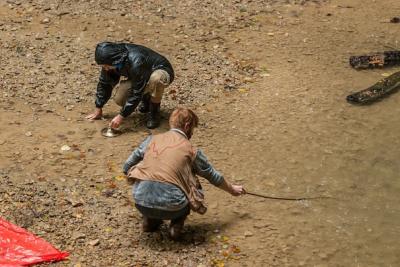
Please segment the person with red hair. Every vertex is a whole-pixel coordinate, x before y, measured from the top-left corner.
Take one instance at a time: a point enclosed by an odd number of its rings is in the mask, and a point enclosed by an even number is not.
[[[207,209],[204,202],[204,193],[197,175],[205,178],[212,184],[234,196],[239,196],[246,193],[242,185],[234,185],[228,182],[210,163],[202,150],[194,148],[190,140],[199,122],[197,115],[191,110],[186,108],[177,108],[172,113],[169,120],[170,130],[164,133],[147,137],[131,154],[123,166],[124,173],[134,182],[133,193],[136,208],[143,214],[143,231],[148,232],[156,231],[163,220],[171,220],[169,231],[170,237],[175,240],[180,237],[185,220],[191,210],[204,215]]]

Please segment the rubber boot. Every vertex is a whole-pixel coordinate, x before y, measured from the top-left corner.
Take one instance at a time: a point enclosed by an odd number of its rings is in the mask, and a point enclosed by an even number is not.
[[[143,216],[143,221],[142,228],[144,232],[153,232],[157,230],[161,224],[162,222],[162,220],[156,219],[152,219],[145,216]]]
[[[160,124],[160,103],[154,103],[150,102],[150,109],[149,118],[147,122],[147,128],[152,129],[157,128]]]
[[[143,94],[142,100],[138,109],[140,111],[138,112],[144,113],[148,113],[150,110],[150,103],[151,95],[149,94],[145,94],[144,96]]]
[[[182,232],[185,220],[187,216],[186,215],[179,218],[171,220],[171,222],[169,228],[169,235],[172,240],[179,240],[181,237]]]

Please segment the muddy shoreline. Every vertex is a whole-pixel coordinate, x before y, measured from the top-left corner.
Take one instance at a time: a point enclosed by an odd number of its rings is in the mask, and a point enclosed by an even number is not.
[[[399,93],[368,107],[355,107],[345,101],[347,95],[369,86],[400,69],[390,68],[356,72],[348,64],[348,56],[384,50],[398,45],[399,25],[384,22],[400,13],[400,4],[393,0],[380,2],[356,0],[350,4],[345,1],[260,1],[162,1],[0,1],[0,37],[1,41],[0,102],[2,129],[0,133],[0,216],[33,232],[70,254],[69,260],[53,264],[59,266],[394,266],[399,262],[398,219],[399,162],[398,137]],[[168,130],[167,119],[172,109],[180,105],[191,107],[199,114],[200,123],[192,142],[204,150],[217,169],[232,181],[244,184],[254,192],[287,197],[325,195],[335,196],[338,200],[283,202],[265,200],[250,196],[233,198],[203,181],[209,210],[204,216],[190,214],[183,241],[176,243],[168,240],[164,225],[159,233],[145,234],[141,232],[140,215],[133,207],[129,184],[119,177],[122,165],[132,150],[149,134]],[[148,46],[166,55],[175,67],[176,79],[167,92],[162,104],[162,127],[153,131],[146,130],[143,115],[135,113],[124,122],[124,135],[106,140],[99,132],[120,109],[111,100],[104,109],[105,120],[88,122],[83,117],[94,109],[94,96],[99,70],[94,61],[94,46],[104,40],[134,42]],[[60,150],[65,145],[71,147],[69,151]]]

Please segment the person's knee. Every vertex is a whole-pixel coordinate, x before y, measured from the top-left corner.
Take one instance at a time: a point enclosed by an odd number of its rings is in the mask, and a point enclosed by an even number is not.
[[[156,70],[151,74],[150,79],[149,81],[158,87],[162,86],[165,87],[169,85],[170,83],[170,75],[164,70],[159,70],[161,69],[157,70]]]
[[[155,70],[151,75],[147,85],[146,87],[146,91],[151,94],[153,103],[160,103],[164,92],[164,90],[170,83],[170,77],[168,73],[164,70]]]

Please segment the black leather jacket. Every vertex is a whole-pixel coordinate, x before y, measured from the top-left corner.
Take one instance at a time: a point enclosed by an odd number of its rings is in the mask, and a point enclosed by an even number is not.
[[[95,103],[97,108],[102,108],[111,97],[113,87],[118,83],[121,76],[127,77],[131,84],[129,95],[124,107],[121,109],[120,113],[123,117],[127,117],[136,109],[142,98],[145,87],[153,71],[160,69],[167,71],[170,76],[170,83],[174,78],[174,72],[171,64],[165,57],[146,47],[139,45],[123,43],[115,43],[105,42],[97,45],[95,55],[97,64],[113,65],[118,68],[116,70],[106,71],[102,68],[97,87],[96,99]]]

